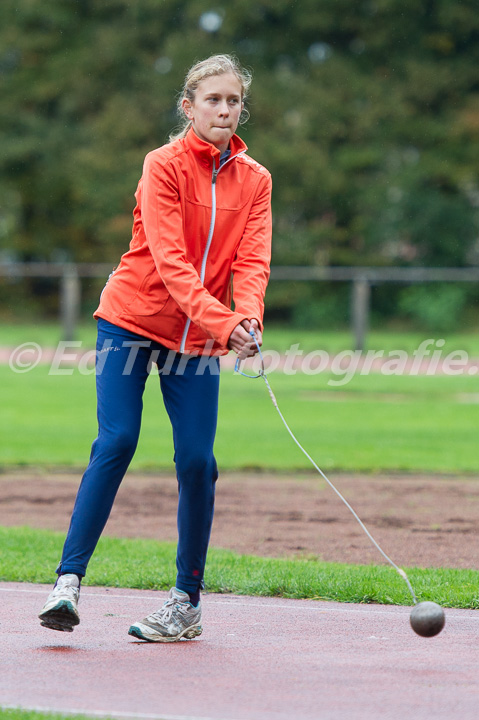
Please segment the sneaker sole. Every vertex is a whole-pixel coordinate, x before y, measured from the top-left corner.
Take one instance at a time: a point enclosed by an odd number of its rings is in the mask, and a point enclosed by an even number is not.
[[[74,627],[80,623],[80,620],[73,606],[70,602],[62,600],[56,606],[40,614],[39,617],[42,626],[54,630],[66,632],[72,632]]]
[[[192,639],[202,634],[203,630],[202,626],[200,625],[191,626],[183,631],[178,635],[173,637],[167,636],[163,636],[159,634],[154,634],[146,631],[145,626],[139,624],[137,625],[132,625],[129,630],[128,634],[138,639],[147,641],[148,642],[175,642],[184,638],[187,639]]]

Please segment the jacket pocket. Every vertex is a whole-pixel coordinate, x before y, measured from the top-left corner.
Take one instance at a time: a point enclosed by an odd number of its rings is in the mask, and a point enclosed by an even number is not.
[[[149,316],[157,314],[163,309],[170,297],[169,292],[159,276],[156,268],[144,277],[134,297],[124,305],[121,315]]]

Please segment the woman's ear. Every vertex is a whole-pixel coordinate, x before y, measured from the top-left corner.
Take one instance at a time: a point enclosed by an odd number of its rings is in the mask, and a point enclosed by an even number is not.
[[[190,120],[194,119],[193,118],[192,106],[190,100],[187,98],[183,98],[182,103],[181,103],[183,111],[186,117]]]

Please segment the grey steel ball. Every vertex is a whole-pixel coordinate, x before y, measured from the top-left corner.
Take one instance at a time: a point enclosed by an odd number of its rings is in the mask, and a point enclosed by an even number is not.
[[[445,624],[445,616],[444,611],[441,606],[434,602],[426,601],[415,605],[410,615],[410,623],[413,630],[419,635],[423,637],[432,637],[440,633]]]

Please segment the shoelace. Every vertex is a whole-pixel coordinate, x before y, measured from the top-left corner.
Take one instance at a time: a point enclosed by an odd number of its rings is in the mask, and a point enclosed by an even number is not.
[[[187,609],[188,609],[186,603],[181,603],[175,598],[169,598],[159,610],[151,614],[148,618],[155,621],[166,622],[170,621],[174,610],[178,608],[178,612],[185,613]]]
[[[55,587],[53,592],[56,594],[65,594],[69,596],[73,599],[76,599],[79,593],[79,588],[66,583],[64,584],[59,584]]]

